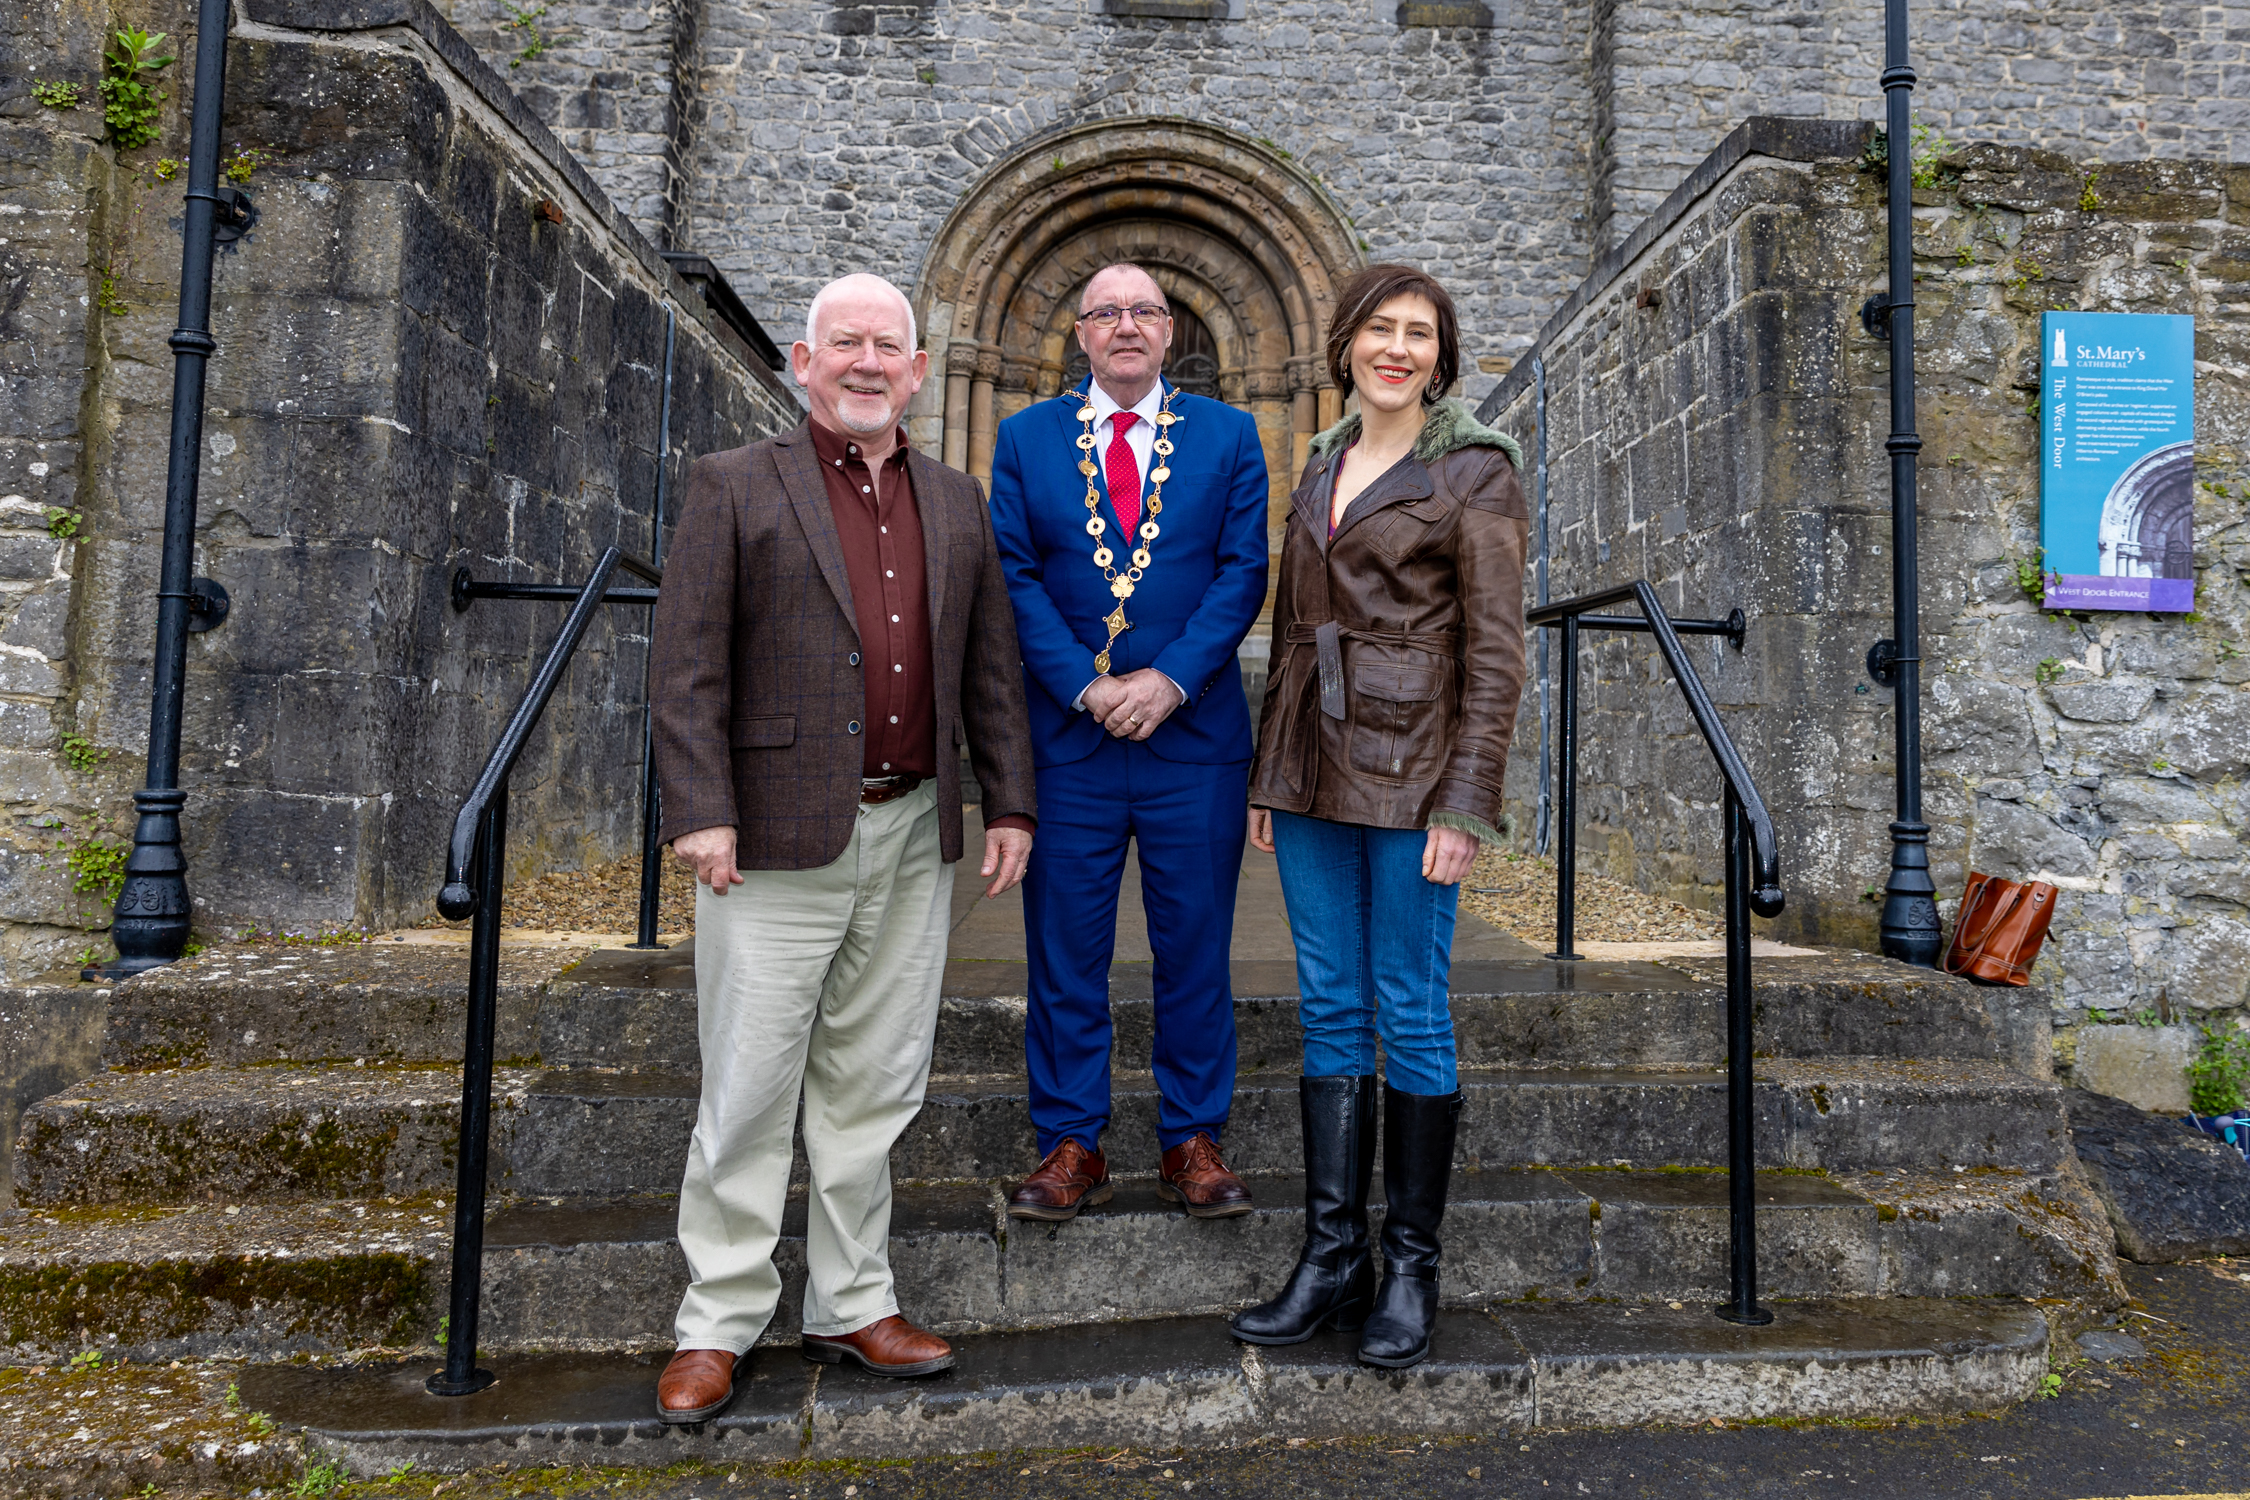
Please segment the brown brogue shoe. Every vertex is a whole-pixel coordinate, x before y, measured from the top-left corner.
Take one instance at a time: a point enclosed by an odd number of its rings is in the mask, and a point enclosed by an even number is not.
[[[1224,1164],[1218,1146],[1208,1133],[1200,1132],[1165,1153],[1161,1158],[1158,1194],[1165,1200],[1180,1203],[1191,1217],[1208,1218],[1239,1216],[1253,1211],[1250,1189]]]
[[[1114,1194],[1103,1153],[1089,1152],[1074,1139],[1066,1139],[1045,1157],[1039,1168],[1010,1194],[1007,1212],[1013,1218],[1050,1222],[1066,1221],[1076,1216],[1081,1209],[1109,1202]]]
[[[660,1376],[657,1393],[660,1417],[667,1424],[693,1424],[718,1416],[733,1400],[735,1375],[742,1358],[724,1349],[692,1349],[676,1351]]]
[[[805,1358],[819,1363],[838,1364],[849,1361],[874,1374],[889,1377],[921,1376],[952,1368],[956,1362],[950,1346],[944,1339],[922,1330],[895,1313],[850,1334],[838,1336],[802,1335],[802,1351]]]

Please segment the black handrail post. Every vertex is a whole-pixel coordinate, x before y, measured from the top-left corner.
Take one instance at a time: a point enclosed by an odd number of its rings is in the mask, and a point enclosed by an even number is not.
[[[475,1366],[481,1295],[481,1261],[484,1224],[508,787],[504,777],[487,801],[479,841],[476,912],[473,924],[457,1162],[457,1185],[445,1369],[429,1376],[425,1389],[437,1396],[464,1396],[491,1386],[496,1376]]]
[[[104,978],[122,978],[177,961],[188,942],[193,917],[178,819],[186,797],[178,787],[185,668],[208,358],[218,347],[209,330],[214,252],[220,207],[218,176],[230,0],[200,0],[183,238],[178,324],[169,341],[175,360],[146,785],[134,797],[137,818],[133,846],[114,911],[111,936],[120,957],[99,970]]]
[[[1559,774],[1556,779],[1555,832],[1557,892],[1556,905],[1556,947],[1549,959],[1576,961],[1582,957],[1575,950],[1576,799],[1579,691],[1579,618],[1574,612],[1561,619],[1560,674]]]
[[[1894,700],[1896,819],[1890,824],[1891,864],[1879,925],[1879,946],[1886,957],[1934,968],[1940,953],[1940,928],[1928,858],[1929,829],[1922,816],[1919,711],[1920,669],[1918,603],[1917,460],[1921,444],[1916,428],[1913,340],[1913,240],[1911,96],[1917,77],[1908,60],[1908,0],[1886,0],[1886,65],[1881,79],[1887,106],[1889,293],[1884,310],[1890,342],[1891,431],[1886,443],[1892,479],[1893,636],[1871,653],[1871,665],[1886,662]]]
[[[1758,1305],[1755,1238],[1755,1122],[1752,1068],[1753,1032],[1753,994],[1751,960],[1749,837],[1744,806],[1730,783],[1725,790],[1724,839],[1724,875],[1730,1222],[1730,1301],[1715,1309],[1721,1319],[1738,1324],[1761,1325],[1772,1322],[1774,1314]]]
[[[644,720],[642,782],[641,874],[636,939],[630,948],[657,949],[662,849],[658,841],[660,817],[659,790],[653,756],[653,706],[654,608],[651,604],[648,663],[644,678]],[[651,565],[660,571],[663,562],[666,489],[669,448],[669,429],[676,322],[674,310],[668,305],[650,555]]]

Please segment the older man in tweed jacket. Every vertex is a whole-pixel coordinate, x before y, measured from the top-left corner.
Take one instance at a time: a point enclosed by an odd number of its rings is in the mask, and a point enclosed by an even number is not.
[[[730,1402],[737,1363],[769,1324],[781,1290],[772,1255],[784,1212],[800,1093],[810,1178],[803,1353],[889,1375],[922,1375],[953,1364],[948,1344],[900,1317],[887,1258],[891,1146],[922,1104],[934,1037],[955,867],[964,850],[958,752],[965,743],[984,793],[987,896],[1020,880],[1032,845],[1033,779],[1017,639],[986,507],[974,481],[908,448],[900,419],[927,372],[907,300],[886,280],[853,275],[819,292],[791,361],[812,413],[791,433],[697,461],[655,614],[653,687],[663,837],[698,876],[695,956],[704,1082],[679,1205],[679,1236],[692,1276],[676,1322],[676,1352],[659,1382],[659,1414],[670,1423],[707,1421]]]

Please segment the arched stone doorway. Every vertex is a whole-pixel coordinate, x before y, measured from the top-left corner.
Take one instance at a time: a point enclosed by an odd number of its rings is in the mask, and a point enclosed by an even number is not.
[[[1147,266],[1183,316],[1175,330],[1176,373],[1215,380],[1219,397],[1249,410],[1258,422],[1271,477],[1269,523],[1277,543],[1290,490],[1312,434],[1341,414],[1339,394],[1326,377],[1320,351],[1338,285],[1363,262],[1351,231],[1326,193],[1293,163],[1260,144],[1199,122],[1146,117],[1077,126],[1030,141],[1000,163],[957,205],[935,240],[916,287],[917,310],[939,379],[928,381],[914,408],[913,439],[989,484],[997,422],[1062,389],[1075,344],[1072,326],[1082,285],[1103,265],[1126,260]],[[1185,361],[1203,355],[1209,374]]]

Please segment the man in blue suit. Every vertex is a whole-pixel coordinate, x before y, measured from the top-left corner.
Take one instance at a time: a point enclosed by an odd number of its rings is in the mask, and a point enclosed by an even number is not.
[[[1000,424],[990,512],[1018,626],[1030,711],[1041,844],[1024,881],[1030,998],[1026,1035],[1031,1111],[1043,1163],[1009,1198],[1015,1218],[1061,1221],[1112,1196],[1102,1135],[1111,1118],[1109,976],[1126,843],[1137,840],[1153,965],[1160,1194],[1201,1218],[1249,1213],[1251,1195],[1218,1150],[1235,1086],[1236,1039],[1229,969],[1233,912],[1246,832],[1247,774],[1253,748],[1236,650],[1262,608],[1267,584],[1267,471],[1255,424],[1245,412],[1174,388],[1160,376],[1173,325],[1164,292],[1143,268],[1117,264],[1095,274],[1082,294],[1076,332],[1092,367],[1089,381]]]

